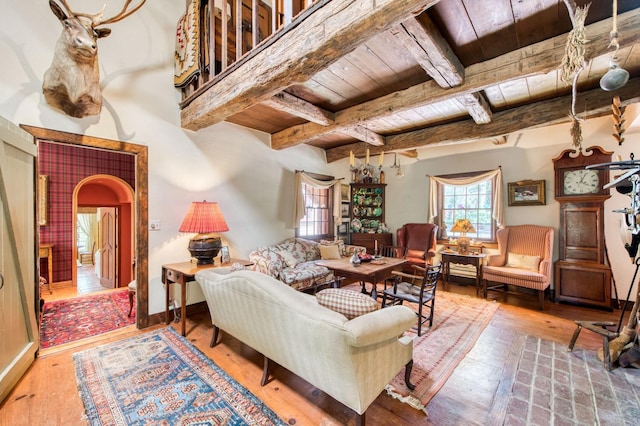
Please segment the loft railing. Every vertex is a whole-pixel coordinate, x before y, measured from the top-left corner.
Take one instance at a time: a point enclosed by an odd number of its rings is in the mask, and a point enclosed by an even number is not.
[[[224,74],[250,57],[253,50],[275,40],[275,36],[292,27],[292,23],[302,19],[316,7],[331,0],[199,0],[198,23],[199,47],[198,72],[184,84],[180,88],[182,95],[181,107],[183,107],[205,90],[217,78],[222,78]],[[195,0],[186,0],[188,8]]]

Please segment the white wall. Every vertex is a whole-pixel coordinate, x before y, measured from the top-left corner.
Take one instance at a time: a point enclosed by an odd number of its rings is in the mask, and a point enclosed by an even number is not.
[[[164,310],[163,292],[160,276],[162,264],[188,260],[187,244],[190,236],[181,234],[177,230],[191,201],[204,199],[219,202],[230,228],[222,237],[229,244],[232,256],[245,258],[257,246],[270,244],[295,234],[290,225],[294,169],[301,169],[349,178],[347,159],[327,165],[322,150],[304,146],[278,151],[269,149],[269,135],[224,123],[196,132],[181,130],[178,103],[181,96],[172,86],[175,24],[185,8],[182,1],[150,1],[136,14],[111,26],[113,33],[99,43],[104,103],[101,115],[93,118],[73,119],[54,110],[45,103],[41,92],[42,76],[50,64],[60,25],[45,2],[0,0],[0,54],[3,59],[0,77],[0,115],[17,124],[24,124],[141,144],[149,146],[149,219],[161,220],[161,230],[149,233],[150,314]],[[553,196],[553,159],[571,146],[568,126],[564,125],[524,132],[510,136],[507,145],[495,146],[490,141],[421,149],[418,161],[399,156],[405,175],[401,180],[387,168],[387,221],[393,232],[403,223],[425,221],[427,212],[428,175],[491,169],[502,165],[505,183],[525,179],[546,179],[547,206],[507,208],[506,224],[534,223],[559,227],[559,207]],[[606,231],[612,266],[620,295],[626,295],[633,269],[618,237],[619,216],[608,211],[628,205],[627,197],[615,193],[607,203]],[[619,148],[611,136],[611,119],[603,118],[583,124],[584,146],[599,145],[627,158],[640,138],[634,131],[628,132],[625,144]],[[102,7],[104,0],[70,1],[85,12],[94,12]],[[189,286],[189,303],[204,300],[197,286]],[[122,3],[110,1],[105,16],[113,15]],[[392,165],[393,155],[385,155],[385,167]]]
[[[180,127],[179,94],[173,87],[173,53],[176,22],[184,10],[184,1],[149,1],[134,15],[110,26],[112,34],[98,42],[104,102],[100,117],[74,119],[54,110],[45,103],[41,90],[42,77],[50,64],[55,42],[62,28],[46,2],[0,0],[0,55],[3,59],[0,74],[0,115],[15,123],[131,142],[149,147],[149,219],[161,220],[161,231],[149,231],[149,313],[164,311],[164,293],[160,278],[162,264],[189,260],[187,246],[190,236],[177,231],[191,201],[209,200],[219,203],[231,230],[220,235],[230,246],[231,256],[245,258],[257,245],[267,245],[295,234],[290,226],[294,169],[301,169],[323,173],[329,172],[323,151],[306,146],[280,151],[270,150],[268,135],[223,122],[199,132],[186,131]],[[105,2],[101,0],[71,0],[70,4],[84,12],[97,12]],[[196,284],[189,287],[188,303],[204,300]],[[121,6],[122,2],[109,2],[104,16],[112,16]]]

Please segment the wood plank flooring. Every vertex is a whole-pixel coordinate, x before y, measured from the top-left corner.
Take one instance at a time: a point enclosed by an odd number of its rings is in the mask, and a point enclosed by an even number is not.
[[[611,312],[546,302],[544,313],[536,310],[536,297],[518,297],[509,295],[506,300],[499,296],[500,307],[473,349],[461,363],[449,380],[427,406],[428,416],[382,393],[370,407],[366,414],[367,425],[454,425],[499,424],[509,391],[504,380],[513,368],[515,349],[524,335],[531,335],[567,345],[575,328],[574,320],[603,320],[618,321],[620,311]],[[222,343],[214,348],[208,347],[211,336],[211,322],[207,313],[187,318],[187,338],[232,376],[262,400],[290,425],[352,425],[356,423],[353,412],[296,376],[281,368],[274,368],[272,380],[263,388],[259,384],[262,373],[262,357],[252,349],[227,335],[223,335]],[[39,357],[26,375],[0,406],[0,425],[83,425],[83,406],[76,387],[72,354],[80,350],[142,333],[160,327],[156,326],[142,331],[129,328],[99,337],[84,345],[66,349],[62,347]],[[593,333],[582,331],[575,348],[598,349],[602,339]],[[476,296],[475,291],[470,287],[450,285],[448,291]]]

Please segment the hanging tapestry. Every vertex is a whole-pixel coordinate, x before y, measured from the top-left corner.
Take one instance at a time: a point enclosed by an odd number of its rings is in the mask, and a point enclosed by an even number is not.
[[[183,87],[189,84],[200,73],[199,62],[199,53],[200,49],[199,44],[199,18],[200,0],[191,0],[184,15],[178,21],[176,33],[175,59],[174,82],[174,87]]]

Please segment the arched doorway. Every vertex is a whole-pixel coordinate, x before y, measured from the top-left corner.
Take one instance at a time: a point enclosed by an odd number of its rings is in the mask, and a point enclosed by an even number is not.
[[[135,194],[134,199],[135,219],[135,251],[137,291],[136,296],[137,300],[136,327],[140,329],[149,327],[148,300],[148,147],[132,143],[52,130],[31,126],[21,125],[22,128],[31,134],[39,141],[52,141],[59,143],[73,145],[90,149],[100,149],[118,152],[135,156]]]
[[[115,176],[100,174],[87,177],[77,184],[73,194],[73,215],[75,219],[82,207],[91,207],[96,209],[98,216],[96,233],[90,237],[88,243],[91,251],[95,250],[97,274],[102,285],[106,288],[126,287],[128,283],[134,279],[132,266],[135,262],[135,228],[134,189],[123,180]],[[72,229],[74,254],[73,259],[73,283],[77,288],[78,278],[77,273],[78,245],[78,219],[73,221]]]

